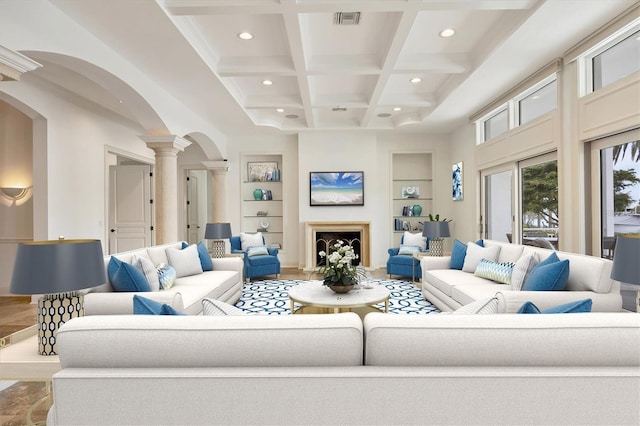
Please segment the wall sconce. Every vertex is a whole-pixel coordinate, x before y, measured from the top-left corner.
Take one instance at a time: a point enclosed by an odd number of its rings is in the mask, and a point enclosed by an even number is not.
[[[29,192],[29,188],[0,188],[0,191],[8,198],[15,201],[20,200],[26,196]]]
[[[31,187],[22,188],[16,187],[0,187],[0,203],[8,207],[13,206],[19,206],[27,202],[31,198],[32,192]]]

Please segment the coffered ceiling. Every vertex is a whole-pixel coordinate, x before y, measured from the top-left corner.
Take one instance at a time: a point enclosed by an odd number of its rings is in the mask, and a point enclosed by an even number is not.
[[[223,131],[231,132],[262,129],[289,131],[345,129],[449,131],[491,100],[555,58],[635,2],[626,0],[273,0],[81,0],[51,0],[54,4],[188,105],[215,123]],[[439,33],[450,28],[456,32],[448,38]],[[245,31],[253,37],[246,41],[238,36]]]

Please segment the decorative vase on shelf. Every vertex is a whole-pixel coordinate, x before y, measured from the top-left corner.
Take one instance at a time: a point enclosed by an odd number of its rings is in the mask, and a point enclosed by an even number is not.
[[[255,199],[256,201],[261,200],[262,200],[263,196],[263,190],[258,188],[253,191],[254,200]]]
[[[413,205],[412,209],[413,211],[413,216],[421,216],[422,211],[422,207],[423,206],[415,204],[417,205]]]

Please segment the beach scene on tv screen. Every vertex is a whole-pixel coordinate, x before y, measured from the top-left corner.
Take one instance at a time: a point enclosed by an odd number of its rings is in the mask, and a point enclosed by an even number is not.
[[[363,205],[363,172],[317,173],[312,171],[311,176],[311,205]]]

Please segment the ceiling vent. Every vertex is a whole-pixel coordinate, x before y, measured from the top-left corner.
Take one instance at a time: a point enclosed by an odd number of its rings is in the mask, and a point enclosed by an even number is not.
[[[355,25],[359,24],[361,12],[334,12],[334,24],[341,25]]]
[[[342,106],[337,106],[332,108],[332,111],[337,112],[343,112],[347,111],[347,108]]]

